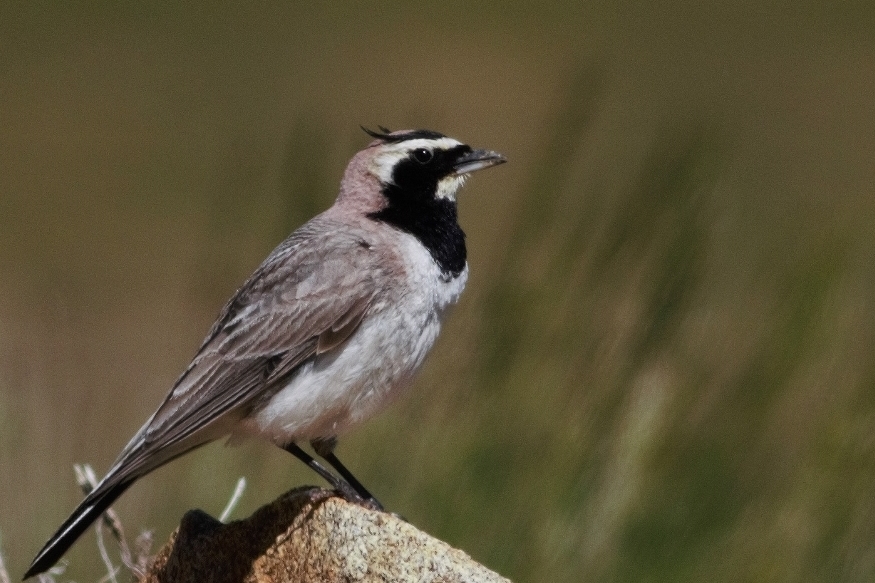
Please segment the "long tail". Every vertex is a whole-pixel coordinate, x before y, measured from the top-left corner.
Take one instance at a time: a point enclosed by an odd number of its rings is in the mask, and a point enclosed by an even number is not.
[[[132,484],[134,480],[127,480],[102,490],[99,487],[86,497],[83,501],[50,539],[36,556],[25,575],[24,579],[37,575],[51,568],[93,522]]]

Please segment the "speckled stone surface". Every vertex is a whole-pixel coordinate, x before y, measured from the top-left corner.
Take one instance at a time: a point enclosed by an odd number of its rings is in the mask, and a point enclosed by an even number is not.
[[[272,583],[287,582],[362,582],[483,583],[509,581],[473,561],[467,554],[432,537],[390,514],[369,510],[347,502],[327,491],[314,488],[301,488],[289,492],[244,520],[224,525],[199,510],[187,513],[167,544],[157,555],[143,581],[147,583],[222,582]]]

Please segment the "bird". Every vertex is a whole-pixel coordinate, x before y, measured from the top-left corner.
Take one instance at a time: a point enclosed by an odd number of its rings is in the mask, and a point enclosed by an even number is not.
[[[127,444],[106,474],[38,553],[23,578],[31,577],[50,569],[101,514],[139,478],[189,451],[227,435],[233,440],[256,436],[276,444],[312,468],[346,499],[379,510],[382,506],[334,454],[338,437],[385,408],[411,385],[413,378],[435,341],[450,307],[457,302],[469,278],[465,235],[458,222],[456,194],[472,172],[507,162],[504,156],[494,151],[475,148],[438,132],[424,129],[393,131],[378,125],[379,132],[361,127],[373,140],[347,163],[334,204],[304,224],[278,245],[226,303],[193,359],[155,412]],[[338,473],[332,472],[298,444],[306,443]]]

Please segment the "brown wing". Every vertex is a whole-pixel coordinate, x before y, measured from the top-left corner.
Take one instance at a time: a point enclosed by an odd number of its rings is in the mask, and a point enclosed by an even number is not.
[[[274,251],[226,305],[193,361],[153,416],[125,448],[111,471],[118,474],[118,479],[140,475],[193,448],[226,434],[234,422],[244,416],[254,404],[271,396],[300,365],[312,356],[338,347],[356,330],[378,291],[379,268],[369,247],[359,236],[341,226],[318,223],[318,217],[303,227]]]

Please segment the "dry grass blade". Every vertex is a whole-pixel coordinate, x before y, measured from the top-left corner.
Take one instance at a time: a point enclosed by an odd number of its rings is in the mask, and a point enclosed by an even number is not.
[[[6,569],[2,553],[2,547],[0,547],[0,583],[11,583],[8,572]]]
[[[107,570],[107,575],[100,579],[99,583],[105,583],[109,582],[114,583],[118,583],[116,575],[120,569],[113,564],[105,545],[104,536],[104,524],[99,522],[96,527],[97,544],[101,558]]]
[[[138,536],[135,542],[137,560],[135,566],[131,569],[138,579],[142,578],[146,571],[152,555],[152,548],[154,541],[153,533],[150,531],[143,531]]]
[[[135,561],[125,537],[121,521],[117,513],[110,507],[103,513],[101,522],[97,526],[98,547],[103,561],[106,565],[108,570],[107,578],[115,583],[115,574],[118,569],[113,566],[106,550],[103,538],[102,526],[107,526],[119,547],[120,557],[124,566],[137,576],[142,575],[145,562],[141,556]],[[92,467],[87,464],[74,464],[77,482],[87,496],[97,485],[98,481]]]
[[[227,521],[233,511],[236,507],[245,490],[247,483],[245,477],[240,477],[237,482],[235,489],[231,496],[231,497],[220,515],[219,520],[223,523]]]

